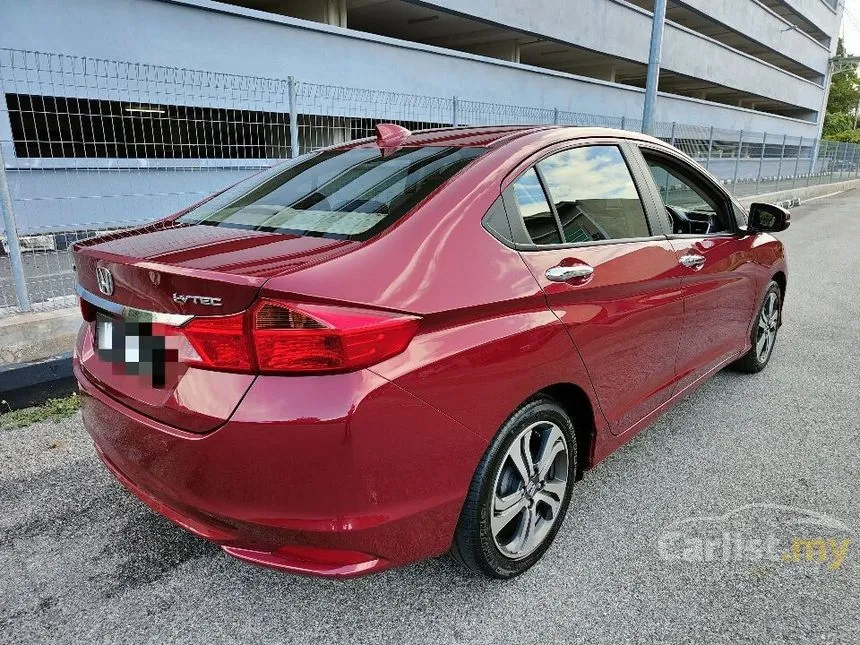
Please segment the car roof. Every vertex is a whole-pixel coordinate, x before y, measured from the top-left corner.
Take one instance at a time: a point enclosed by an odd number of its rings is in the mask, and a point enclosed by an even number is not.
[[[528,135],[558,130],[559,139],[572,139],[602,137],[632,139],[663,144],[660,140],[646,135],[630,131],[610,128],[554,125],[493,125],[489,126],[463,126],[429,129],[410,132],[397,142],[397,147],[443,146],[464,147],[498,147]],[[339,147],[373,147],[377,145],[375,139],[361,139]]]

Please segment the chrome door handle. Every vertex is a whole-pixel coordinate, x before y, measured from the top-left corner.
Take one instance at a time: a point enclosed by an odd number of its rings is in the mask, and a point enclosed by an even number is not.
[[[586,278],[590,276],[594,273],[594,268],[586,264],[578,264],[571,266],[556,266],[546,270],[545,275],[548,280],[555,282],[564,282],[573,279],[582,278]]]
[[[679,263],[684,266],[688,268],[699,269],[705,264],[706,260],[704,256],[697,254],[689,254],[679,257]]]

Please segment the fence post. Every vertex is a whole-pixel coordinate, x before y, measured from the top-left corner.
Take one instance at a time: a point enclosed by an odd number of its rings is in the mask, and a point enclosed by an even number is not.
[[[743,142],[743,130],[739,131],[738,147],[736,157],[736,161],[734,169],[732,185],[732,194],[735,194],[737,181],[742,148]]]
[[[297,105],[297,96],[296,85],[294,76],[288,76],[289,119],[290,135],[290,158],[296,158],[299,154],[298,120]]]
[[[27,289],[23,264],[11,198],[6,177],[6,167],[2,149],[2,143],[0,143],[0,213],[3,223],[8,246],[9,256],[15,291],[19,308],[22,312],[32,310]]]
[[[853,164],[855,153],[853,145],[850,143],[846,143],[845,166],[847,167],[849,179],[853,171]],[[848,152],[850,150],[851,154],[850,161],[848,158]]]
[[[706,162],[704,167],[709,170],[712,154],[713,145],[714,139],[714,128],[712,125],[710,128]]]
[[[459,101],[457,96],[453,96],[452,101],[452,126],[457,128],[458,124],[458,105]]]
[[[554,108],[553,117],[553,123],[554,125],[558,125],[559,121],[559,110],[556,106],[556,108]]]
[[[778,191],[780,182],[783,163],[787,139],[787,134],[784,134],[783,140],[782,142],[781,151],[776,178],[776,185],[774,189],[774,192]]]
[[[851,168],[854,172],[854,179],[857,179],[857,159],[856,161],[857,153],[857,144],[852,142],[851,147]]]
[[[833,148],[833,152],[831,156],[830,163],[828,164],[830,173],[830,183],[834,183],[834,176],[836,171],[835,167],[837,164],[837,158],[839,154],[840,145],[841,144],[837,142]]]
[[[764,157],[765,155],[766,142],[767,138],[767,134],[766,131],[763,135],[762,146],[759,163],[756,181],[756,194],[759,194],[759,188],[762,174]]]
[[[796,156],[796,160],[795,167],[793,175],[792,184],[792,189],[794,189],[798,178],[799,165],[803,144],[803,138],[801,135],[798,145]]]
[[[627,129],[626,124],[626,116],[622,116],[621,119],[621,130],[625,130]]]
[[[807,173],[807,177],[806,186],[809,187],[813,173],[814,172],[818,154],[820,142],[818,139],[813,139],[813,143],[811,151],[811,159],[809,172]]]
[[[850,144],[846,142],[843,145],[843,156],[842,163],[840,166],[840,181],[844,180],[844,174],[845,168],[848,162],[848,151]]]
[[[672,123],[670,139],[670,145],[675,146],[676,138],[676,122],[673,121]]]

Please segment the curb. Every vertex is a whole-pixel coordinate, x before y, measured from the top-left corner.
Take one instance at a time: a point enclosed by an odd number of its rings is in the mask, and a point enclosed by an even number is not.
[[[9,409],[16,409],[41,404],[49,398],[67,395],[76,390],[72,368],[71,351],[51,357],[28,363],[0,365],[0,400],[4,400]]]

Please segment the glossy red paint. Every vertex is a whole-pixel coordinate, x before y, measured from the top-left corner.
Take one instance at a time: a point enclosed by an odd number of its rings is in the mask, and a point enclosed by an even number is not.
[[[764,276],[755,261],[757,256],[751,251],[752,236],[739,241],[735,236],[719,237],[708,238],[680,239],[671,241],[678,257],[692,252],[706,257],[706,263],[701,269],[688,271],[682,280],[685,308],[684,319],[676,363],[677,379],[676,390],[696,381],[729,354],[737,350],[739,341],[749,336],[750,314],[759,304],[759,290],[764,288]]]
[[[525,253],[524,258],[544,292],[550,306],[565,326],[581,355],[596,392],[597,400],[614,433],[619,433],[669,399],[675,378],[675,354],[667,349],[677,347],[682,332],[680,322],[684,316],[684,304],[679,267],[670,241],[663,240]],[[547,268],[582,263],[595,267],[591,278],[561,283],[548,281],[545,275]]]
[[[497,127],[432,130],[406,136],[397,130],[386,133],[385,146],[487,146],[487,150],[390,228],[364,242],[179,224],[166,219],[153,226],[75,245],[74,254],[81,288],[97,294],[96,268],[103,265],[114,274],[115,291],[103,297],[115,304],[161,313],[209,316],[244,312],[263,299],[410,315],[418,320],[418,331],[403,352],[365,368],[338,374],[288,376],[232,373],[181,365],[176,383],[160,390],[133,376],[120,376],[94,352],[93,322],[83,324],[73,364],[84,399],[83,419],[106,465],[127,488],[158,512],[243,560],[294,572],[338,577],[364,574],[447,551],[471,478],[491,438],[517,406],[540,391],[553,391],[577,422],[584,468],[592,467],[715,371],[746,351],[755,311],[770,278],[786,271],[781,243],[765,233],[680,239],[661,229],[644,239],[528,250],[498,240],[484,228],[481,221],[513,179],[549,151],[590,142],[614,142],[636,155],[636,143],[667,147],[653,139],[605,129]],[[593,276],[561,283],[547,280],[546,269],[584,262],[595,268]],[[174,300],[173,293],[223,298],[220,308]],[[692,250],[708,258],[699,272],[679,266],[678,259]],[[650,217],[655,209],[653,186],[639,186]],[[350,145],[374,148],[375,139]]]

